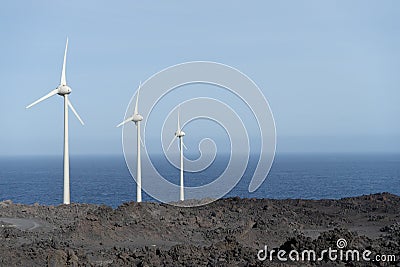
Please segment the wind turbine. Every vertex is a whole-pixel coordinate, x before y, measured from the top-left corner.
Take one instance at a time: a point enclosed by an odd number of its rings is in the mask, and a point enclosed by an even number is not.
[[[183,201],[184,199],[184,188],[183,169],[183,146],[186,150],[187,149],[183,142],[183,137],[185,136],[185,132],[182,131],[180,124],[180,108],[178,111],[178,116],[177,131],[175,132],[175,136],[172,140],[167,150],[170,148],[176,138],[179,138],[180,159],[180,201]]]
[[[61,79],[59,84],[56,89],[53,90],[49,93],[26,107],[27,109],[39,103],[52,96],[57,94],[64,97],[64,185],[63,204],[70,204],[70,186],[69,163],[69,159],[68,126],[68,107],[71,109],[83,126],[84,124],[82,120],[74,108],[72,104],[68,98],[68,96],[71,92],[71,89],[68,85],[67,87],[65,70],[66,68],[66,60],[68,45],[68,39],[67,37],[62,70]]]
[[[143,119],[143,115],[142,117],[138,112],[138,106],[139,96],[141,85],[141,83],[140,83],[137,95],[135,108],[134,110],[134,114],[130,117],[124,121],[120,123],[120,124],[116,126],[119,127],[131,121],[135,123],[137,130],[137,182],[137,202],[142,202],[141,178],[141,164],[140,147],[141,143],[140,130],[140,123]]]

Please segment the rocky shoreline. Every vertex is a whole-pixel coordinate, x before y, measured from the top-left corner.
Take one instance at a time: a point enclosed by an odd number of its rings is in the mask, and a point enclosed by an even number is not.
[[[10,201],[0,202],[0,266],[316,266],[400,266],[400,197],[387,193],[378,194],[334,200],[285,200],[228,198],[216,201],[211,204],[194,208],[186,208],[157,203],[126,203],[113,210],[111,207],[88,204],[77,204],[53,206],[29,205],[15,204]],[[347,241],[346,249],[370,250],[375,255],[395,255],[396,259],[389,262],[377,261],[371,262],[342,260],[338,259],[333,261],[325,257],[320,261],[279,261],[273,253],[273,260],[259,260],[256,254],[267,246],[271,249],[286,251],[312,249],[318,253],[329,247],[336,248],[338,239],[343,239]]]

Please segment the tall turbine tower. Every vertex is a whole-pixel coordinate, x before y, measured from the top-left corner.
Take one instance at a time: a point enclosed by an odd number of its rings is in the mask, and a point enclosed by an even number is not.
[[[141,178],[141,162],[140,147],[141,143],[140,130],[140,123],[143,119],[143,118],[138,112],[138,106],[139,96],[141,85],[140,83],[139,87],[136,100],[136,103],[133,115],[124,121],[120,123],[120,124],[116,126],[119,127],[131,121],[135,123],[137,130],[137,182],[137,202],[142,202]]]
[[[64,56],[62,71],[60,85],[55,89],[49,93],[26,107],[29,108],[50,97],[57,94],[64,97],[64,185],[63,204],[70,204],[70,186],[69,163],[69,159],[68,126],[68,107],[71,109],[83,126],[84,124],[82,120],[74,108],[72,104],[68,98],[68,96],[71,92],[71,88],[67,86],[66,79],[65,68],[66,70],[66,60],[68,45],[68,38],[67,38]]]
[[[183,201],[184,199],[184,184],[183,169],[184,171],[183,164],[183,148],[187,149],[183,142],[183,137],[185,136],[185,132],[182,131],[180,124],[180,109],[178,112],[178,118],[177,131],[175,132],[175,136],[171,142],[167,150],[169,150],[175,138],[179,138],[180,159],[180,201]]]

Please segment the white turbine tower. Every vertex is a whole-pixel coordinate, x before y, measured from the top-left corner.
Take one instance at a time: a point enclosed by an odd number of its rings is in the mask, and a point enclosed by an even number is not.
[[[180,201],[183,201],[184,199],[184,184],[183,169],[184,171],[183,164],[183,148],[187,149],[183,142],[183,137],[185,136],[185,132],[182,131],[180,124],[180,109],[178,112],[178,116],[177,131],[175,132],[175,136],[172,140],[167,150],[170,148],[176,138],[179,138],[180,159]]]
[[[67,86],[66,79],[65,68],[66,70],[66,60],[68,45],[68,38],[67,38],[64,56],[62,71],[60,85],[55,89],[49,93],[26,107],[29,108],[50,97],[57,94],[64,97],[64,185],[63,204],[70,204],[70,187],[69,164],[69,159],[68,126],[68,107],[71,109],[83,126],[84,124],[82,120],[76,111],[67,96],[71,93],[71,88]]]
[[[141,83],[140,83],[137,95],[135,108],[134,110],[134,114],[130,117],[124,121],[120,123],[120,124],[116,126],[119,127],[127,123],[132,121],[135,123],[137,130],[137,182],[137,202],[142,202],[141,178],[141,162],[140,147],[141,143],[140,130],[140,123],[143,119],[143,118],[138,112],[138,106],[139,96],[141,85]]]

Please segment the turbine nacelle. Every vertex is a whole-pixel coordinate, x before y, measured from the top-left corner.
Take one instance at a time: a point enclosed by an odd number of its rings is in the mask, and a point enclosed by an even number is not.
[[[142,116],[139,114],[134,114],[132,117],[132,121],[135,122],[135,123],[143,120],[143,116]]]
[[[182,130],[178,130],[175,132],[175,136],[179,138],[183,137],[184,135],[185,137],[185,132],[181,131]]]
[[[57,87],[57,94],[62,96],[70,94],[72,91],[70,87],[66,85],[61,85]]]

